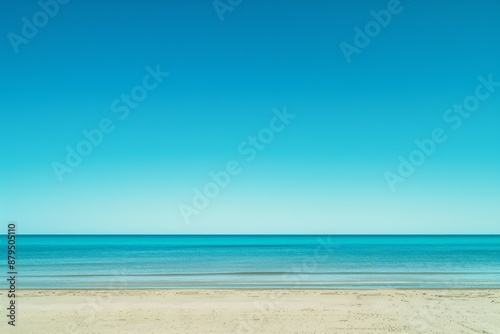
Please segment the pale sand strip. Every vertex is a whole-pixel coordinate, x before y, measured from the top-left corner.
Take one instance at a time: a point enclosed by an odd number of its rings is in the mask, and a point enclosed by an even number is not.
[[[6,308],[2,306],[0,332],[5,333],[163,333],[484,333],[500,333],[500,290],[451,290],[112,290],[108,291],[72,290],[20,291],[16,329],[12,330],[6,323]],[[0,294],[2,305],[6,305],[6,294],[4,290]]]

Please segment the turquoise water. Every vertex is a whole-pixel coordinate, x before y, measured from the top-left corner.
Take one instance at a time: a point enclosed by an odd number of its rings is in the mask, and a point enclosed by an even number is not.
[[[160,288],[326,288],[338,289],[359,288],[448,288],[453,287],[500,288],[500,236],[256,236],[176,236],[138,235],[100,236],[90,235],[68,236],[42,236],[22,235],[17,237],[17,254],[18,288],[101,288],[105,289]],[[7,237],[3,236],[0,247],[5,248]]]

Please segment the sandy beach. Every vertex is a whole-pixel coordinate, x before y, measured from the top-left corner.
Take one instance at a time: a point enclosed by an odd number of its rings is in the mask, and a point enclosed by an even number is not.
[[[500,290],[441,289],[437,290],[110,290],[106,291],[86,290],[18,290],[16,328],[7,325],[4,317],[0,329],[3,333],[210,333],[497,333],[500,326]],[[6,300],[5,291],[1,291],[0,298]]]

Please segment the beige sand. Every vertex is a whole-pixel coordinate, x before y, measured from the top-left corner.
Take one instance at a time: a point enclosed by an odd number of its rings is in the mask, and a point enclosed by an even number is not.
[[[484,290],[258,290],[119,290],[103,291],[67,290],[21,291],[18,300],[17,326],[14,330],[6,324],[6,311],[4,306],[0,328],[1,333],[215,333],[500,333],[500,290]],[[0,295],[1,304],[6,306],[5,290]]]

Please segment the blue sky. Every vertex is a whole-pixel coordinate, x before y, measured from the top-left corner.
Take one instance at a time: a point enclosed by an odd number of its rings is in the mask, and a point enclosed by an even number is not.
[[[389,1],[243,1],[219,17],[211,1],[158,2],[154,1],[71,1],[60,6],[35,35],[13,48],[12,34],[23,37],[23,16],[29,21],[42,9],[36,1],[21,0],[9,4],[1,14],[1,70],[2,109],[0,116],[0,209],[3,221],[18,221],[20,233],[500,233],[500,150],[500,86],[456,129],[442,118],[446,111],[475,93],[480,75],[500,82],[500,3],[496,1],[400,1],[399,11],[348,63],[339,46],[342,42],[354,45],[355,29],[375,20],[369,12],[387,10]],[[385,173],[397,173],[400,155],[407,158],[417,148],[414,141],[428,139],[435,128],[442,128],[448,138],[403,182],[389,188]],[[208,173],[222,170],[232,160],[239,162],[241,169],[207,206],[192,215],[187,225],[179,207],[183,205],[193,208],[194,188],[201,190],[211,179]],[[81,131],[95,129],[107,118],[113,127],[71,173],[64,173],[62,183],[54,171],[54,162],[65,164],[67,145],[74,149],[85,138]],[[296,116],[250,163],[238,150],[239,145],[268,126],[277,111],[284,109]],[[169,74],[123,119],[110,105],[135,89],[156,66]]]

